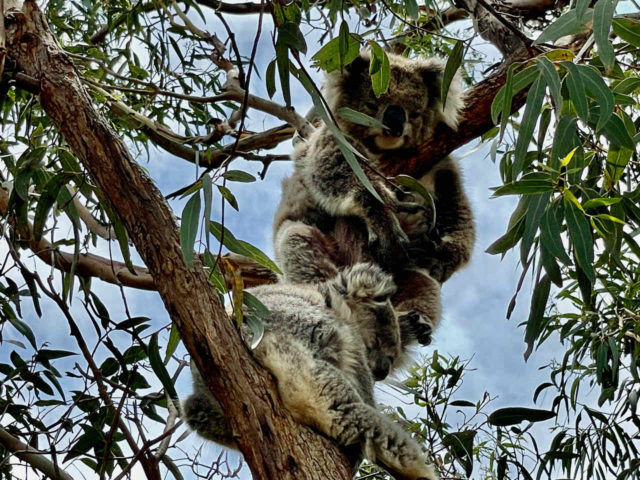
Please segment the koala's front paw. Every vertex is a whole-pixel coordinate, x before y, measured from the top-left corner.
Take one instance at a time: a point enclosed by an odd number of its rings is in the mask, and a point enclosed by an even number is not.
[[[420,212],[427,212],[429,209],[423,205],[417,202],[413,201],[403,201],[398,203],[395,207],[395,211],[401,213],[407,213],[414,214]]]
[[[398,317],[401,327],[409,330],[410,336],[414,338],[422,345],[427,346],[432,342],[432,336],[434,328],[432,320],[427,316],[423,314],[420,314],[414,311],[411,311]]]
[[[408,260],[408,248],[410,241],[395,217],[390,217],[392,218],[377,222],[371,225],[369,236],[369,249],[378,264],[386,271],[391,271],[392,267]]]

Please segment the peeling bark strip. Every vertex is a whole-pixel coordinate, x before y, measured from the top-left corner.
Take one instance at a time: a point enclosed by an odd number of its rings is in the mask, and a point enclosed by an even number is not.
[[[43,16],[33,0],[24,3],[23,11],[12,16],[15,23],[8,25],[8,52],[23,72],[39,80],[41,85],[40,102],[75,154],[87,169],[120,216],[132,240],[154,279],[166,308],[211,389],[229,414],[230,423],[238,435],[238,444],[256,480],[302,480],[351,479],[351,473],[345,458],[329,440],[296,423],[281,404],[273,381],[252,359],[209,284],[205,273],[199,265],[189,272],[183,263],[178,230],[171,210],[154,184],[138,166],[106,120],[94,108],[72,64],[54,39]]]

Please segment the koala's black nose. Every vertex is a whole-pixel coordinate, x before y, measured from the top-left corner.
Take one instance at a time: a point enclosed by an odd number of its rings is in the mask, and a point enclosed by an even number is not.
[[[404,124],[406,120],[406,116],[405,112],[403,108],[397,105],[389,105],[386,109],[383,115],[382,123],[387,127],[391,135],[397,137],[401,136],[404,130]]]
[[[383,380],[389,373],[391,366],[393,362],[393,358],[389,356],[376,360],[376,364],[372,372],[374,376],[375,380]]]

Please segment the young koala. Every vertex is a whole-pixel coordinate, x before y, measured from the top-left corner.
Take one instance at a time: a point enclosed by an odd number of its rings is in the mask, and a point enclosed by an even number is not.
[[[334,440],[353,456],[359,459],[361,454],[386,468],[398,479],[415,480],[436,480],[437,476],[418,443],[390,419],[376,410],[373,397],[373,379],[384,378],[401,354],[398,321],[389,297],[396,291],[391,277],[373,264],[358,264],[346,268],[331,279],[316,286],[283,284],[261,286],[249,290],[270,310],[271,316],[265,323],[264,336],[253,352],[256,359],[275,376],[280,396],[286,407],[298,421],[314,427]],[[231,447],[235,447],[235,440],[220,404],[209,391],[196,368],[192,365],[194,393],[183,403],[184,416],[190,427],[203,437]],[[245,340],[251,337],[250,331],[243,325],[242,333]]]
[[[283,195],[274,222],[275,255],[288,283],[318,283],[332,277],[343,267],[359,261],[372,261],[392,274],[398,288],[392,302],[399,313],[403,347],[416,342],[426,345],[431,342],[431,334],[441,318],[440,285],[469,260],[474,240],[474,225],[469,202],[463,191],[458,170],[453,160],[448,157],[435,162],[431,170],[419,180],[434,198],[435,212],[420,207],[410,196],[396,188],[395,192],[387,179],[365,167],[364,171],[385,203],[380,203],[361,183],[345,160],[334,137],[326,126],[322,124],[293,154],[295,169],[293,175],[283,181]],[[333,72],[328,75],[324,89],[328,103],[341,130],[375,170],[385,174],[412,160],[417,154],[417,147],[431,136],[436,125],[441,121],[455,130],[463,100],[461,84],[455,77],[449,89],[445,108],[440,101],[441,82],[444,65],[438,60],[412,60],[389,54],[391,77],[388,92],[379,98],[374,96],[369,75],[369,58],[362,54],[341,72]],[[339,117],[338,111],[342,106],[365,113],[381,122],[385,128],[358,125]]]

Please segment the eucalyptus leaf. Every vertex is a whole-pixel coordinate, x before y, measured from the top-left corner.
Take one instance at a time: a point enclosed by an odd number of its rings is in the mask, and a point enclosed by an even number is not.
[[[180,409],[180,401],[172,379],[167,370],[160,356],[158,341],[158,333],[154,333],[151,337],[148,347],[148,358],[152,369],[162,384],[168,396],[170,397],[176,408]]]
[[[625,41],[636,47],[640,47],[640,23],[639,21],[627,18],[617,18],[612,21],[613,32],[619,37]]]
[[[353,123],[370,127],[377,127],[383,129],[387,128],[378,120],[365,114],[352,109],[347,107],[342,107],[338,109],[337,114],[342,118]]]
[[[375,96],[379,97],[388,91],[390,80],[390,63],[386,52],[375,41],[370,41],[369,45],[371,49],[370,74],[372,86]]]
[[[609,33],[611,29],[611,25],[615,6],[613,0],[598,0],[594,6],[593,23],[594,36],[600,58],[606,68],[607,72],[611,71],[615,62],[615,55],[614,50],[609,39]]]
[[[491,425],[498,426],[508,426],[517,424],[525,421],[534,422],[538,422],[550,419],[556,417],[556,413],[552,411],[519,407],[508,407],[496,410],[488,417],[488,421]]]
[[[569,10],[547,27],[539,37],[535,40],[534,44],[551,43],[562,37],[577,34],[582,32],[587,29],[587,24],[593,17],[593,9],[585,9],[584,15],[580,15],[576,9]]]
[[[260,250],[249,243],[236,239],[229,229],[224,227],[218,222],[212,221],[210,225],[210,232],[215,236],[217,240],[222,242],[231,252],[239,254],[251,259],[277,273],[280,274],[282,273],[272,260]]]
[[[464,42],[458,40],[447,59],[443,75],[441,87],[441,100],[443,107],[446,105],[447,95],[452,81],[463,60],[464,54]]]
[[[525,341],[527,348],[524,354],[525,361],[528,359],[533,350],[536,341],[544,330],[544,315],[550,291],[550,279],[548,275],[544,275],[534,288],[531,301],[529,317],[526,323],[525,337]]]
[[[546,86],[542,76],[538,76],[534,82],[527,96],[527,101],[516,144],[512,169],[512,174],[514,178],[522,171],[528,147],[530,143],[540,114]]]
[[[188,201],[185,206],[182,213],[180,229],[180,235],[181,247],[185,264],[189,269],[193,268],[194,250],[194,246],[199,224],[201,208],[201,202],[199,193],[195,193]]]
[[[592,284],[595,280],[595,273],[593,267],[593,240],[589,223],[583,212],[579,210],[573,202],[569,201],[565,201],[565,213],[568,230],[574,249],[576,260],[578,264]]]

